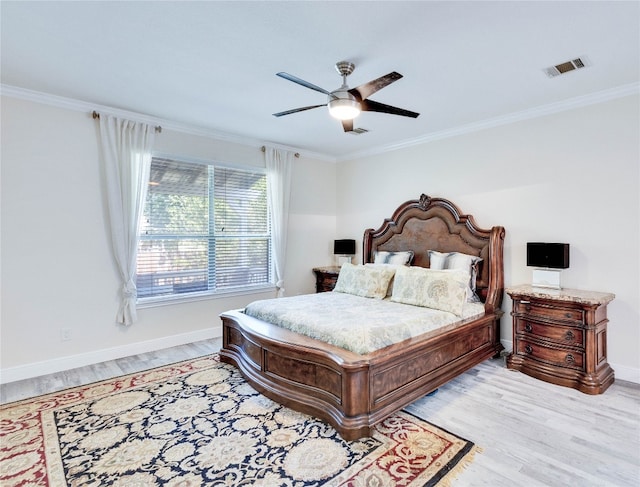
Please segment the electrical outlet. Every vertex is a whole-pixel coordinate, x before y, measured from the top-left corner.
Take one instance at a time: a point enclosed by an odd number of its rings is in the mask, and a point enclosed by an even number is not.
[[[62,328],[60,331],[61,342],[62,341],[70,341],[72,337],[71,334],[71,329],[67,328]]]

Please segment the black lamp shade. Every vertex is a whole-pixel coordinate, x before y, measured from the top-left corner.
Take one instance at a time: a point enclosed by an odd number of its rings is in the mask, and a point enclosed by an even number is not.
[[[349,239],[344,239],[340,240],[334,240],[334,255],[355,255],[356,251],[355,240]]]
[[[569,243],[554,243],[532,242],[527,242],[527,266],[560,269],[564,269],[569,268]]]

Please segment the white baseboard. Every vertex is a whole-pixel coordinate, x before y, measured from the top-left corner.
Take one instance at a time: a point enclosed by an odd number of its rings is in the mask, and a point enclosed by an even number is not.
[[[613,363],[610,363],[610,365],[614,371],[616,379],[635,383],[640,385],[640,369],[636,369],[629,367]]]
[[[145,353],[194,342],[219,337],[221,331],[213,327],[207,329],[140,342],[69,356],[8,368],[0,370],[0,383],[7,383],[63,371],[138,354]]]
[[[608,363],[614,371],[615,375],[615,379],[640,384],[640,369],[637,369],[630,367],[610,362]],[[501,340],[502,345],[504,346],[505,350],[511,352],[513,349],[513,345],[512,341],[508,340]]]
[[[151,340],[70,356],[8,368],[0,370],[0,384],[26,379],[63,371],[138,354],[145,353],[194,342],[219,337],[219,330],[209,328],[203,330]],[[640,384],[640,369],[609,363],[615,372],[616,379]],[[506,351],[511,351],[513,347],[511,340],[500,340]]]

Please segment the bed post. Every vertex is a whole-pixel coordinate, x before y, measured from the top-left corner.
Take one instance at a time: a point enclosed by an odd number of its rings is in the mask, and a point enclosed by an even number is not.
[[[503,226],[492,226],[489,242],[489,259],[490,263],[489,272],[489,286],[487,290],[487,296],[485,302],[485,311],[488,313],[502,313],[500,309],[502,301],[504,290],[503,259],[503,253],[505,230]]]
[[[499,357],[500,353],[504,348],[500,341],[500,322],[504,313],[501,308],[504,291],[503,254],[505,231],[504,227],[500,226],[494,226],[491,230],[489,245],[489,259],[491,264],[489,270],[489,286],[487,290],[487,295],[485,303],[485,313],[494,315],[494,343],[495,351],[494,358]]]

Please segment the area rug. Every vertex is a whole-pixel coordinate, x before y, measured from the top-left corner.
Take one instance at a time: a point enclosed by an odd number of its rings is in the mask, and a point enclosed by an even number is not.
[[[372,437],[346,442],[325,422],[281,406],[258,393],[248,385],[234,367],[220,362],[218,354],[0,406],[0,486],[179,486],[183,487],[212,486],[302,487],[313,486],[423,486],[448,485],[455,473],[471,460],[477,449],[474,444],[405,412],[399,412],[377,425]]]

